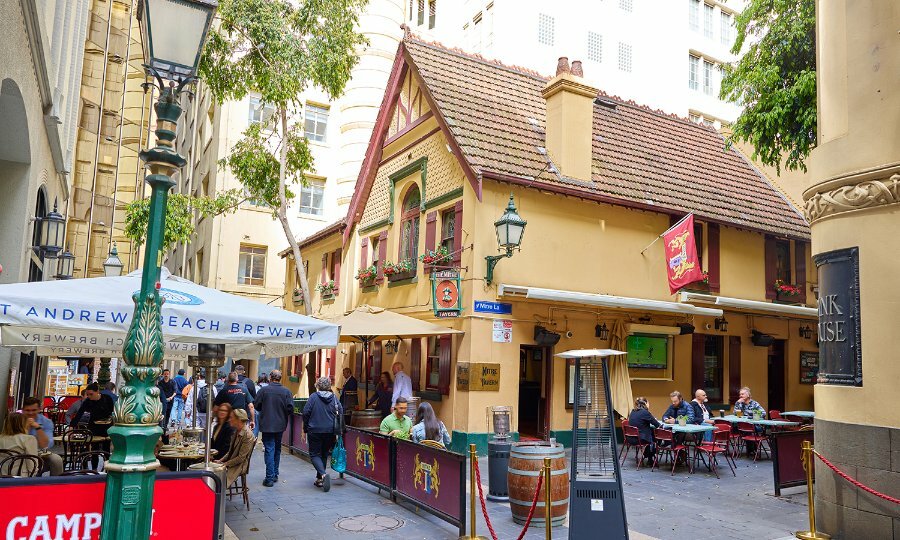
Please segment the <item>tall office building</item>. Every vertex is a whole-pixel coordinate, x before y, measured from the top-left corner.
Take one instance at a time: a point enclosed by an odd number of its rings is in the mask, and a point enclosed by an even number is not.
[[[84,42],[80,87],[80,113],[77,124],[77,141],[72,179],[72,198],[68,208],[67,242],[76,259],[74,278],[104,276],[103,264],[114,240],[126,272],[138,267],[138,254],[124,235],[125,206],[144,193],[143,168],[138,158],[139,151],[147,145],[151,111],[150,104],[155,95],[152,90],[145,92],[141,86],[145,79],[138,21],[134,15],[137,0],[92,0],[86,35],[81,36]]]
[[[342,96],[334,101],[317,89],[310,89],[299,97],[300,106],[292,120],[303,125],[315,162],[315,170],[307,174],[308,185],[295,190],[298,194],[288,213],[292,229],[297,238],[305,237],[344,217],[377,114],[399,42],[403,35],[401,25],[405,19],[404,0],[371,0],[360,18],[359,29],[370,42],[359,51],[359,61]],[[204,285],[281,306],[285,276],[285,263],[277,254],[288,245],[281,224],[274,219],[269,208],[246,201],[235,213],[198,220],[193,241],[174,250],[165,263],[172,272]],[[177,190],[186,194],[209,195],[240,186],[232,174],[218,165],[219,160],[225,158],[250,124],[266,120],[275,110],[252,94],[242,100],[216,104],[200,82],[194,101],[184,100],[186,113],[177,141],[179,150],[189,161],[179,176]]]

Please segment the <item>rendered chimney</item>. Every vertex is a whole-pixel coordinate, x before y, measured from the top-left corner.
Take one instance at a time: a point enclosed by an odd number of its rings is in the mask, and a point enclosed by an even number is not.
[[[593,101],[599,90],[588,85],[581,77],[583,69],[580,61],[574,61],[570,69],[567,57],[561,57],[558,63],[556,76],[547,83],[543,90],[542,94],[546,102],[545,146],[553,163],[564,176],[586,181],[591,181],[593,126]]]
[[[571,67],[571,74],[578,77],[583,77],[583,69],[581,60],[577,60],[572,62]]]

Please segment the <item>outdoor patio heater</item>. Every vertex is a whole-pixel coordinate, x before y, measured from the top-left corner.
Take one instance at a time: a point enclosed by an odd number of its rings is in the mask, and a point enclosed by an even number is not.
[[[626,353],[609,349],[575,350],[557,354],[561,358],[574,359],[574,387],[573,438],[570,466],[570,495],[569,540],[597,539],[628,539],[628,533],[619,463],[617,457],[613,410],[608,375],[607,357]]]

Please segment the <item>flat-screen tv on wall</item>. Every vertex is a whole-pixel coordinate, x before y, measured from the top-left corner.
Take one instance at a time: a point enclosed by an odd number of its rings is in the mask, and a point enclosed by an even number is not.
[[[668,360],[668,349],[669,341],[667,336],[639,334],[635,334],[627,337],[626,347],[627,351],[627,360],[629,368],[667,369]]]

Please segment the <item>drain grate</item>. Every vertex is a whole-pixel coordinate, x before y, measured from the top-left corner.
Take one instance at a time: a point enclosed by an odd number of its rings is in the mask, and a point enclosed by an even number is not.
[[[347,517],[341,519],[334,523],[335,527],[340,530],[349,532],[366,533],[374,533],[395,530],[403,526],[404,524],[403,520],[397,518],[372,514]]]

